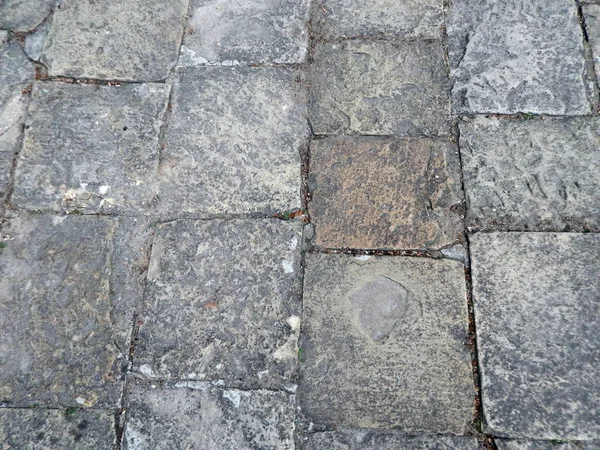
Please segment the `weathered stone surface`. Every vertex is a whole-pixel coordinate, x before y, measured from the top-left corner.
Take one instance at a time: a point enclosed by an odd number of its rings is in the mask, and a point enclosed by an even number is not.
[[[308,254],[304,285],[303,324],[300,400],[303,411],[313,423],[322,425],[375,428],[393,427],[409,432],[464,433],[473,413],[473,386],[469,354],[465,344],[467,332],[467,311],[463,265],[453,261],[432,259]]]
[[[143,249],[147,231],[133,219],[120,219],[104,217],[28,215],[10,220],[2,229],[4,239],[0,255],[0,325],[4,335],[0,346],[0,402],[17,407],[40,405],[52,407],[119,407],[122,390],[121,373],[126,368],[134,308],[141,294],[140,274],[145,264]]]
[[[130,0],[126,2],[117,2],[109,0],[88,1],[62,0],[54,13],[52,25],[40,60],[48,67],[49,75],[110,80],[141,81],[158,81],[166,78],[172,68],[176,65],[179,47],[182,37],[186,10],[189,3],[185,0]]]
[[[311,80],[310,118],[314,132],[320,134],[421,135],[446,135],[450,132],[449,117],[450,109],[447,74],[440,42],[402,42],[376,41],[368,42],[351,40],[338,43],[317,45],[314,56],[314,63],[311,67]]]
[[[391,2],[387,0],[373,0],[366,4],[360,0],[317,0],[313,6],[314,22],[313,27],[318,36],[325,39],[331,39],[339,37],[375,36],[434,39],[440,38],[443,19],[442,0],[411,0],[399,2]]]
[[[184,37],[180,65],[195,65],[203,63],[221,63],[230,64],[234,62],[249,63],[300,63],[304,61],[307,52],[308,38],[307,26],[309,0],[247,0],[241,3],[229,0],[192,0],[190,6],[191,15],[187,32]]]
[[[574,443],[563,442],[545,441],[517,440],[495,439],[496,446],[498,450],[549,450],[547,449],[556,450],[581,450],[580,446]]]
[[[0,441],[5,449],[17,449],[40,450],[54,449],[59,450],[65,449],[114,450],[117,445],[115,430],[115,416],[113,411],[105,411],[77,410],[73,411],[32,409],[19,409],[1,408],[0,413]]]
[[[78,211],[85,213],[107,212],[136,213],[147,211],[153,197],[152,183],[158,166],[158,138],[163,114],[167,106],[170,87],[160,84],[142,84],[117,87],[55,83],[37,83],[34,87],[23,147],[15,173],[15,187],[12,199],[15,205],[33,210]]]
[[[30,58],[36,61],[39,61],[43,50],[46,39],[50,29],[51,21],[49,18],[49,20],[45,20],[42,24],[38,26],[34,32],[27,34],[24,38],[23,50],[28,56]]]
[[[0,29],[9,30],[19,32],[24,32],[32,30],[42,23],[51,12],[56,0],[3,0],[0,4]]]
[[[270,213],[300,208],[300,150],[308,136],[306,117],[306,96],[301,83],[296,82],[296,72],[285,68],[243,68],[207,68],[183,71],[178,82],[174,85],[173,113],[166,137],[166,147],[163,151],[159,171],[161,181],[160,207],[163,214],[172,215],[174,211],[182,215],[201,216],[211,214],[264,212]]]
[[[463,227],[460,212],[455,210],[463,199],[461,187],[458,148],[446,141],[415,138],[398,139],[371,137],[337,137],[311,141],[311,165],[309,179],[311,198],[309,210],[316,231],[314,243],[322,247],[383,248],[410,249],[437,248],[451,244],[461,237]]]
[[[174,221],[160,226],[154,241],[144,308],[140,316],[141,324],[135,362],[137,372],[149,378],[200,380],[224,380],[228,386],[247,388],[263,387],[276,388],[287,387],[296,371],[298,338],[300,323],[300,258],[301,224],[264,218],[264,220],[250,220]]]
[[[480,360],[483,408],[489,432],[516,438],[582,440],[600,438],[600,374],[599,353],[600,345],[598,303],[600,296],[600,234],[538,233],[478,233],[471,237],[473,287],[478,349]]]
[[[596,4],[596,5],[587,4],[582,6],[582,10],[585,23],[585,27],[589,43],[591,45],[595,68],[597,72],[600,69],[600,5]],[[599,76],[598,72],[597,77]]]
[[[447,21],[449,53],[453,82],[453,107],[456,113],[513,113],[524,112],[560,115],[576,115],[589,114],[592,110],[586,94],[585,66],[582,33],[579,23],[576,3],[572,0],[548,0],[543,3],[526,0],[456,0],[451,3]]]
[[[485,228],[501,228],[523,230],[543,230],[586,229],[600,231],[600,203],[597,196],[600,191],[600,154],[597,149],[600,138],[600,120],[593,118],[577,118],[566,120],[530,120],[524,121],[478,118],[460,124],[460,138],[469,225]]]
[[[124,435],[125,450],[189,448],[201,450],[222,450],[237,449],[241,450],[264,449],[294,450],[294,396],[279,392],[262,390],[250,391],[212,388],[206,383],[183,382],[159,388],[139,383],[129,387],[127,418]]]

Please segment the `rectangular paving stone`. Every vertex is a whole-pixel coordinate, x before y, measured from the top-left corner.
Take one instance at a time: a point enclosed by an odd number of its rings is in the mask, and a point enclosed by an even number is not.
[[[143,383],[138,382],[128,387],[128,407],[123,441],[125,450],[189,448],[201,450],[262,449],[294,450],[294,417],[295,411],[294,396],[279,392],[263,390],[247,391],[213,388],[206,383],[195,382],[169,384],[163,387],[149,386]]]
[[[452,69],[453,86],[452,95],[454,112],[460,114],[487,113],[511,114],[523,112],[558,115],[583,115],[592,112],[585,88],[590,78],[586,75],[582,33],[574,0],[549,0],[542,3],[528,0],[454,0],[447,14],[447,28],[450,64]]]
[[[409,432],[448,433],[464,434],[473,416],[474,391],[469,352],[466,346],[467,316],[466,292],[463,266],[455,261],[419,258],[347,256],[343,255],[307,254],[304,285],[302,357],[299,397],[303,413],[315,424],[339,427],[391,428]]]
[[[316,231],[314,243],[320,247],[339,248],[345,247],[358,248],[412,249],[437,248],[455,243],[462,235],[462,219],[456,209],[463,199],[461,189],[459,156],[457,147],[448,141],[419,138],[396,139],[380,137],[331,137],[312,141],[309,186],[311,193],[309,212]]]
[[[263,63],[287,64],[304,62],[308,45],[308,0],[248,0],[242,1],[220,0],[190,0],[190,17],[187,30],[185,34],[179,64],[185,66],[204,64]]]
[[[159,226],[153,246],[144,308],[141,312],[139,338],[135,359],[136,371],[149,378],[197,380],[220,380],[230,387],[253,388],[285,388],[291,385],[296,370],[300,314],[301,277],[300,264],[301,223],[271,219],[247,220],[175,221]]]
[[[600,121],[596,118],[575,118],[567,120],[501,120],[480,117],[460,124],[460,145],[462,156],[464,185],[466,193],[468,225],[485,229],[546,230],[589,230],[600,231],[600,203],[597,196],[600,191],[600,154],[597,149],[600,138]]]
[[[582,448],[578,443],[547,441],[519,440],[495,439],[495,443],[498,450],[549,450],[547,449],[556,450],[581,450]]]
[[[311,69],[310,118],[314,132],[318,135],[340,134],[395,135],[401,136],[448,135],[450,130],[449,119],[450,115],[449,88],[441,43],[415,41],[403,42],[350,40],[336,43],[317,44]]]
[[[300,208],[300,151],[306,144],[309,132],[306,120],[306,96],[299,72],[286,68],[206,68],[183,71],[174,87],[172,117],[166,132],[166,146],[162,152],[159,170],[160,184],[160,212],[170,218],[175,214],[199,217],[215,214],[272,213]]]
[[[0,327],[4,332],[0,348],[0,403],[16,407],[33,406],[119,408],[122,391],[122,372],[128,367],[128,356],[134,309],[141,294],[140,272],[144,266],[144,245],[148,231],[132,219],[121,219],[105,217],[38,215],[25,214],[10,221],[2,227],[3,242],[0,248]]]
[[[0,4],[0,29],[5,30],[10,30],[16,32],[25,32],[33,30],[39,25],[51,14],[53,6],[58,2],[55,0],[38,0],[34,1],[26,0],[3,0]]]
[[[482,392],[483,409],[487,423],[487,432],[507,437],[547,440],[591,440],[600,437],[600,412],[597,407],[600,402],[600,366],[598,362],[600,317],[598,313],[600,292],[600,234],[544,233],[478,233],[471,237],[473,292]]]
[[[28,118],[23,147],[15,173],[15,185],[12,201],[16,206],[34,210],[77,211],[82,213],[113,212],[132,214],[147,212],[152,204],[154,189],[152,185],[158,165],[159,144],[158,140],[163,113],[167,110],[169,87],[161,84],[140,84],[117,87],[43,82],[35,84]]]
[[[109,80],[138,81],[159,81],[165,79],[176,64],[183,31],[185,17],[188,4],[188,0],[174,0],[166,2],[162,0],[130,0],[126,2],[116,2],[109,0],[83,1],[72,0],[61,0],[54,13],[53,20],[40,61],[48,68],[48,75]]]

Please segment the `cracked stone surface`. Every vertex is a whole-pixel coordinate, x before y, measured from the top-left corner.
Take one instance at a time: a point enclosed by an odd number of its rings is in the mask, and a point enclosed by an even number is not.
[[[341,255],[307,254],[304,287],[302,357],[299,397],[303,411],[315,424],[372,428],[397,428],[411,432],[422,431],[436,433],[464,433],[472,415],[473,388],[469,354],[465,344],[467,329],[466,291],[463,266],[455,261],[394,257],[357,257]]]
[[[560,120],[500,120],[480,118],[460,123],[460,138],[467,205],[467,217],[470,225],[485,228],[503,228],[521,230],[589,230],[600,231],[600,204],[597,197],[600,190],[600,154],[597,149],[600,138],[600,121],[596,118]]]
[[[333,137],[311,142],[311,168],[309,178],[311,197],[308,208],[316,231],[314,242],[317,246],[333,248],[367,248],[408,249],[437,248],[452,244],[462,235],[462,220],[457,209],[463,199],[461,188],[458,149],[447,141],[413,138],[400,139],[369,137]]]
[[[600,296],[600,234],[542,233],[479,233],[471,236],[474,305],[481,372],[483,409],[489,432],[513,438],[583,440],[597,439],[600,435],[600,413],[597,406],[600,400],[599,329],[598,300]]]
[[[47,16],[51,13],[53,7],[57,2],[57,0],[3,0],[0,4],[0,29],[4,30],[8,30],[16,32],[25,32],[33,30],[44,21]]]
[[[330,44],[317,44],[313,57],[314,61],[311,67],[310,120],[316,135],[349,134],[415,136],[432,136],[448,135],[450,131],[449,114],[450,110],[447,71],[440,42],[409,41],[405,42],[349,40]]]
[[[549,0],[542,3],[525,0],[454,0],[448,12],[447,25],[449,56],[454,84],[452,94],[454,111],[459,114],[486,113],[511,114],[521,112],[560,115],[583,115],[592,112],[586,93],[587,80],[583,47],[583,38],[577,12],[577,6],[573,0]]]

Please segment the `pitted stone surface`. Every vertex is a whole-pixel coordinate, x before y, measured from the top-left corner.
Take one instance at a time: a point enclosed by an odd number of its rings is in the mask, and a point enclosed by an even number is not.
[[[117,2],[109,0],[86,1],[72,0],[61,0],[53,16],[53,20],[41,59],[47,67],[49,75],[110,80],[137,81],[157,81],[165,79],[176,64],[183,31],[185,14],[188,4],[188,0],[130,0],[126,2]]]
[[[54,5],[57,3],[57,0],[3,0],[0,4],[0,29],[9,30],[17,32],[26,32],[34,29],[44,21],[50,14]]]
[[[465,344],[467,332],[467,312],[463,266],[455,261],[394,257],[356,257],[340,255],[308,254],[304,286],[301,380],[299,394],[303,411],[315,424],[370,428],[398,428],[408,432],[463,433],[472,417],[473,389],[469,354]],[[406,310],[384,340],[374,340],[369,331],[361,325],[360,316],[352,306],[352,297],[381,277],[385,277],[403,287],[407,293]],[[388,282],[385,295],[397,293],[398,287],[391,288]],[[376,310],[380,305],[375,301],[371,307]]]
[[[142,322],[135,361],[137,371],[148,378],[199,380],[225,380],[228,386],[281,388],[290,383],[296,370],[300,321],[300,258],[301,224],[272,219],[250,220],[175,221],[160,226],[154,241],[144,308],[140,317]]]
[[[314,55],[314,62],[311,67],[310,118],[314,132],[318,135],[324,134],[415,135],[446,135],[450,133],[449,116],[450,109],[447,73],[441,43],[416,41],[409,42],[369,41],[350,40],[328,44],[317,44]]]
[[[576,443],[545,441],[519,440],[495,439],[495,443],[498,450],[549,450],[547,449],[556,450],[579,450],[582,448]]]
[[[467,214],[469,225],[484,228],[527,230],[550,230],[561,231],[565,229],[600,231],[600,203],[597,196],[600,191],[600,153],[597,146],[600,141],[600,120],[593,118],[577,118],[565,120],[505,120],[479,118],[460,123],[460,144],[464,173],[463,177],[467,202]]]
[[[34,87],[23,147],[15,174],[15,186],[12,200],[15,205],[33,210],[76,211],[87,213],[105,212],[140,213],[148,210],[153,198],[153,182],[158,164],[158,138],[163,114],[167,106],[170,87],[159,84],[143,84],[117,87],[55,83],[37,83]]]
[[[582,34],[577,13],[577,6],[573,0],[549,0],[543,3],[526,0],[454,0],[451,5],[447,17],[449,55],[454,85],[452,94],[454,111],[458,113],[494,113],[509,114],[521,112],[560,115],[582,115],[591,113],[591,106],[587,99],[585,65]]]
[[[279,392],[262,390],[248,391],[214,388],[205,383],[195,383],[189,382],[157,388],[140,383],[128,387],[130,403],[128,410],[124,434],[124,449],[129,450],[147,449],[166,450],[172,449],[223,450],[237,449],[242,450],[263,449],[294,450],[294,396]]]
[[[180,65],[194,65],[210,63],[271,63],[286,64],[303,62],[307,53],[308,39],[307,23],[309,0],[191,0],[189,25],[183,43]]]
[[[456,242],[461,237],[463,226],[458,207],[463,199],[460,183],[458,149],[447,141],[416,138],[398,139],[371,137],[334,137],[312,141],[311,146],[311,168],[309,176],[309,188],[311,192],[309,211],[316,231],[314,243],[320,247],[339,248],[347,247],[356,248],[417,249],[442,247]]]
[[[201,216],[226,213],[272,213],[300,208],[300,151],[308,137],[308,128],[306,120],[306,95],[298,73],[286,68],[244,68],[206,68],[183,71],[174,87],[172,119],[166,132],[166,147],[163,151],[159,169],[161,191],[159,204],[162,214],[169,216],[175,211],[182,215]]]
[[[515,438],[581,440],[598,439],[600,435],[600,366],[598,362],[600,345],[598,303],[600,295],[600,234],[540,233],[478,233],[471,237],[473,292],[478,350],[480,360],[483,408],[489,432]]]

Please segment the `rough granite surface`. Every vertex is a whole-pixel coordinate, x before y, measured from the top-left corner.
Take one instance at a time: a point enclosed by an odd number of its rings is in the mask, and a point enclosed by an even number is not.
[[[564,442],[544,441],[522,440],[495,439],[495,443],[498,450],[572,450],[581,450],[582,447],[575,443]]]
[[[57,0],[3,0],[0,4],[0,30],[8,30],[16,32],[27,32],[32,30],[42,23],[51,12],[53,7],[57,2]]]
[[[584,4],[582,7],[583,16],[585,23],[586,32],[588,40],[591,46],[594,64],[597,72],[600,68],[600,4]],[[600,81],[600,77],[596,79]]]

